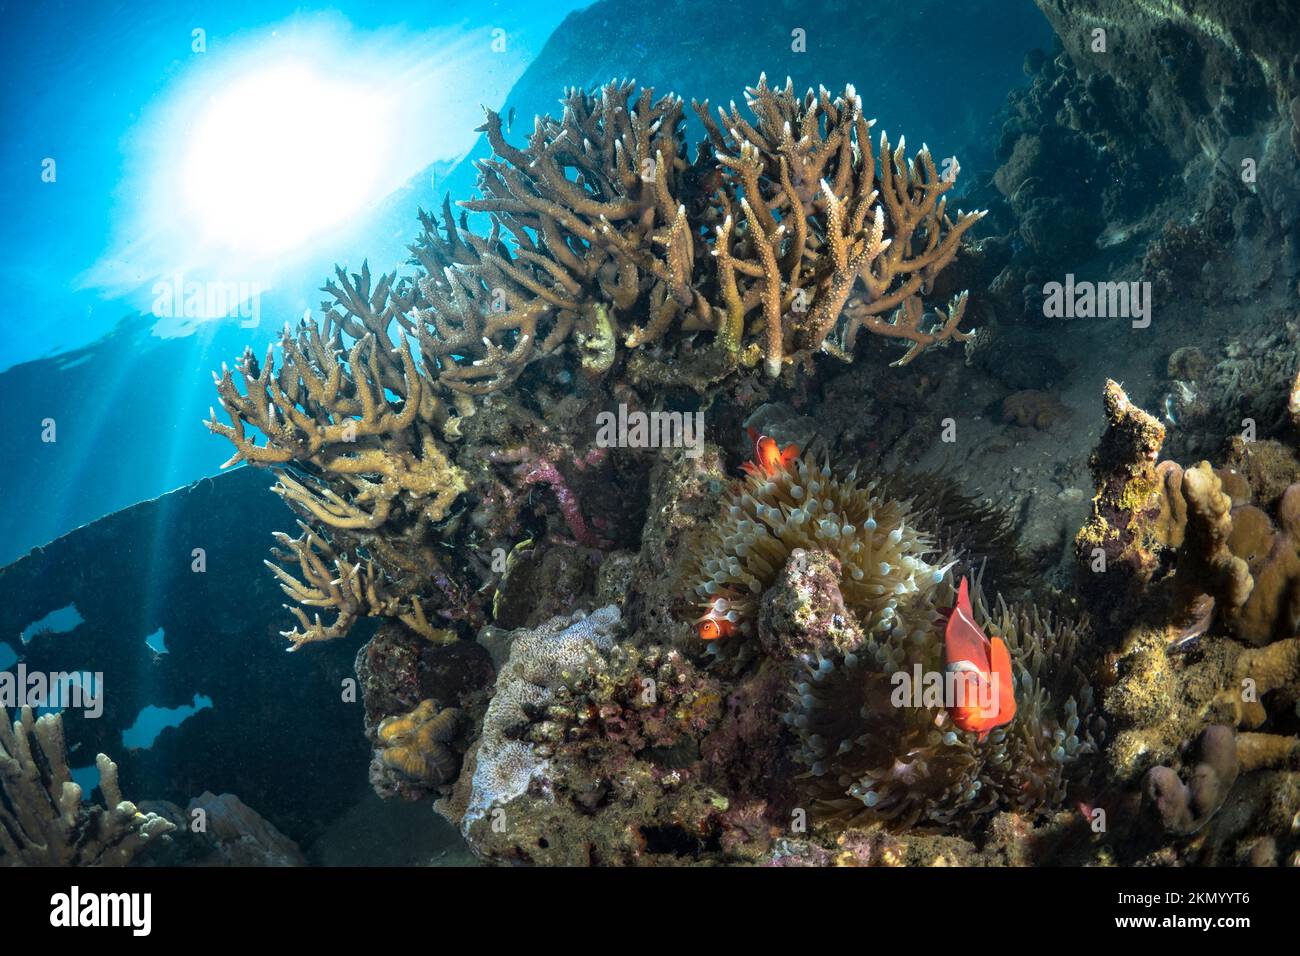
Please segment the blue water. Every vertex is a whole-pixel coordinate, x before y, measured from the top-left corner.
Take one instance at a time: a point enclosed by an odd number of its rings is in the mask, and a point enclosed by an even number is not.
[[[210,374],[250,345],[261,354],[285,322],[319,312],[320,286],[337,261],[355,269],[367,257],[376,272],[400,266],[415,230],[415,210],[470,193],[482,105],[520,104],[514,135],[525,136],[534,110],[552,108],[564,85],[607,80],[597,36],[584,63],[517,96],[512,91],[575,2],[343,2],[312,10],[287,3],[238,1],[218,6],[195,3],[1,5],[0,62],[9,91],[0,155],[6,229],[0,231],[0,279],[8,297],[0,346],[0,401],[12,426],[0,431],[0,494],[26,506],[0,510],[0,564],[96,518],[216,472],[230,447],[200,426],[214,400]],[[1022,82],[1021,59],[1033,46],[1051,47],[1050,29],[1030,0],[1005,0],[1006,16],[978,25],[985,36],[942,36],[952,48],[979,48],[980,56],[960,60],[961,95],[935,82],[912,50],[864,48],[855,76],[823,76],[814,42],[798,82],[857,83],[886,128],[964,152],[963,165],[976,169],[994,141],[995,117],[1010,87]],[[378,160],[358,194],[340,198],[350,178],[342,174],[322,183],[318,203],[266,223],[240,220],[241,200],[259,213],[258,177],[241,196],[194,190],[195,177],[229,174],[228,157],[195,171],[195,144],[208,135],[220,148],[268,169],[268,204],[284,198],[273,177],[282,125],[308,122],[290,146],[305,178],[342,152]],[[308,69],[307,84],[345,83],[334,102],[361,107],[310,122],[297,115],[248,118],[246,105],[235,104],[233,129],[211,125],[232,90],[285,66]],[[765,55],[742,28],[719,21],[728,48],[709,43],[732,97],[756,79]],[[608,61],[635,65],[643,82],[675,87],[655,52],[621,40]],[[872,1],[855,6],[855,27],[867,36],[892,5]],[[761,18],[761,6],[723,4],[718,9]],[[191,286],[205,293],[203,309],[187,314]],[[317,224],[306,221],[339,208],[347,213]]]

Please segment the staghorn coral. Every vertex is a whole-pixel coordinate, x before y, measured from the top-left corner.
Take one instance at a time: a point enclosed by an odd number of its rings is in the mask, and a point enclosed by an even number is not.
[[[421,212],[422,234],[411,247],[414,276],[335,270],[320,324],[306,318],[285,330],[260,363],[251,350],[213,379],[229,425],[211,415],[205,426],[236,446],[226,466],[243,462],[276,468],[276,490],[307,523],[300,538],[280,536],[274,572],[291,599],[298,626],[283,634],[295,647],[344,636],[363,615],[393,618],[434,641],[433,612],[474,621],[473,585],[451,578],[438,544],[479,467],[456,454],[477,397],[510,386],[531,362],[573,347],[577,365],[595,379],[609,374],[625,349],[642,358],[620,378],[706,385],[760,359],[773,377],[790,361],[824,351],[847,359],[858,328],[908,343],[901,365],[929,346],[963,338],[964,293],[953,299],[944,318],[925,312],[921,301],[981,213],[948,215],[946,195],[955,177],[939,174],[927,148],[910,160],[882,134],[878,165],[860,99],[851,86],[836,98],[824,89],[797,97],[790,82],[774,90],[762,79],[746,92],[751,118],[694,104],[708,136],[688,162],[681,99],[614,82],[594,94],[568,89],[561,118],[538,117],[526,147],[506,142],[501,117],[489,110],[484,128],[495,155],[479,164],[479,196],[460,205],[490,218],[490,232],[478,236],[444,204],[442,220]],[[542,456],[515,481],[549,484],[579,542],[598,544],[555,462]],[[479,501],[512,500],[497,478],[480,475]],[[701,332],[714,334],[716,349],[696,349],[692,340]],[[680,363],[662,360],[680,342]]]
[[[342,286],[327,286],[352,313],[326,310],[324,330],[304,319],[295,333],[286,325],[279,344],[285,360],[277,373],[272,347],[261,364],[249,349],[232,369],[214,375],[221,403],[232,424],[218,423],[214,409],[206,427],[230,440],[237,449],[223,468],[245,461],[260,466],[277,465],[275,491],[315,528],[300,521],[301,537],[276,536],[282,547],[271,552],[281,564],[298,565],[299,579],[282,567],[270,565],[287,595],[304,607],[333,609],[337,617],[329,623],[291,606],[300,626],[283,634],[294,646],[343,637],[361,615],[394,616],[432,640],[438,639],[423,606],[442,602],[433,581],[444,573],[430,539],[430,527],[441,521],[466,486],[464,475],[449,459],[434,433],[457,435],[459,429],[425,371],[418,369],[406,335],[395,348],[388,333],[396,308],[366,304],[387,301],[392,279],[386,276],[371,295],[368,267],[349,281],[340,269]],[[266,437],[262,446],[246,431],[249,424]],[[243,378],[244,393],[235,384],[235,371]],[[344,334],[354,340],[350,350],[344,350]]]
[[[84,803],[81,786],[71,780],[61,714],[48,714],[36,719],[29,707],[24,707],[11,727],[6,710],[0,706],[0,865],[68,866],[125,866],[152,842],[175,829],[173,824],[156,814],[139,812],[135,804],[123,799],[118,784],[116,764],[102,753],[95,758],[106,806]]]
[[[307,607],[330,607],[336,612],[335,620],[325,625],[318,612],[310,618],[302,606],[285,605],[299,622],[299,628],[280,633],[291,642],[291,652],[312,641],[329,640],[345,636],[362,616],[395,617],[421,636],[435,643],[445,643],[456,638],[454,632],[434,627],[427,618],[421,598],[408,576],[398,583],[397,588],[405,597],[390,591],[390,577],[377,569],[374,557],[362,558],[360,544],[346,548],[341,555],[336,549],[345,537],[336,533],[331,541],[300,520],[301,537],[295,539],[282,532],[273,535],[283,548],[272,548],[272,555],[282,563],[297,561],[302,579],[296,578],[282,567],[269,561],[264,562],[274,574],[284,592],[300,605]],[[389,544],[376,539],[368,549],[374,553],[392,555],[396,565],[416,572],[421,564],[404,556]],[[432,569],[439,567],[427,549],[424,556],[426,566]],[[356,561],[349,561],[349,555],[357,555]]]
[[[735,108],[712,117],[708,103],[692,103],[708,135],[688,161],[682,99],[612,82],[595,94],[568,89],[561,118],[538,117],[526,148],[506,142],[501,116],[489,110],[483,129],[495,155],[480,163],[479,198],[460,203],[466,209],[493,215],[491,234],[484,239],[456,229],[445,206],[443,239],[430,215],[416,252],[429,277],[419,284],[438,334],[420,343],[442,359],[457,353],[473,359],[443,372],[448,384],[467,391],[489,391],[515,379],[527,362],[574,339],[590,372],[609,368],[618,344],[632,350],[692,331],[713,331],[724,358],[707,377],[726,375],[738,357],[751,364],[760,358],[774,377],[794,352],[840,351],[829,339],[848,303],[849,323],[910,344],[902,364],[930,345],[967,336],[958,330],[966,299],[954,299],[946,317],[927,325],[919,295],[954,257],[962,235],[983,213],[947,215],[945,195],[955,179],[939,175],[926,148],[911,162],[882,135],[878,170],[860,98],[851,86],[836,98],[823,88],[798,97],[791,82],[774,90],[763,78],[745,93],[752,120]],[[516,246],[509,252],[501,241],[507,233]]]
[[[499,115],[489,110],[484,129],[495,155],[480,164],[479,196],[460,205],[490,218],[489,235],[471,233],[465,213],[456,225],[448,197],[441,222],[421,211],[422,234],[411,247],[415,275],[334,272],[320,325],[307,319],[286,328],[261,363],[250,349],[213,379],[229,425],[213,416],[204,424],[236,447],[226,466],[243,462],[276,468],[276,490],[307,523],[300,538],[280,537],[274,569],[299,624],[284,634],[294,646],[338,638],[364,616],[395,618],[434,641],[430,612],[471,619],[466,584],[451,579],[438,546],[439,532],[471,480],[455,449],[477,396],[510,386],[531,362],[571,346],[588,376],[607,376],[624,350],[656,353],[626,373],[633,381],[694,376],[695,386],[717,381],[741,364],[763,363],[773,377],[795,356],[825,351],[848,359],[857,328],[908,343],[901,365],[932,344],[960,339],[965,293],[952,301],[944,318],[924,312],[920,297],[956,255],[962,236],[983,213],[947,214],[946,197],[955,177],[940,175],[926,147],[910,161],[881,134],[879,169],[860,99],[851,86],[835,99],[825,89],[800,96],[762,80],[746,94],[752,118],[694,103],[708,136],[688,161],[681,99],[612,82],[596,94],[568,89],[561,118],[538,117],[527,146],[508,144]],[[540,458],[522,481],[550,484],[580,542],[598,543],[555,465]],[[690,338],[713,332],[719,349],[696,351]],[[680,341],[682,363],[664,363],[662,353]],[[480,489],[480,497],[511,497],[494,489]]]

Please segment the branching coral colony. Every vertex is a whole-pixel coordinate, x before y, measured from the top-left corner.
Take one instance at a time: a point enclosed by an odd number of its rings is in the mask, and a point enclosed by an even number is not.
[[[105,806],[83,801],[83,788],[71,779],[61,714],[47,714],[36,719],[29,707],[22,708],[11,727],[5,707],[0,707],[0,865],[65,866],[124,866],[147,846],[176,828],[171,822],[153,813],[145,813],[121,796],[116,764],[102,753],[96,759]]]
[[[708,135],[688,160],[682,99],[614,82],[594,94],[569,89],[560,119],[539,117],[525,147],[506,142],[501,116],[489,110],[484,130],[496,155],[479,164],[479,197],[460,205],[490,219],[488,236],[477,235],[444,204],[442,222],[422,212],[412,277],[336,271],[322,325],[307,320],[283,330],[279,367],[272,348],[261,363],[251,351],[214,379],[230,424],[206,423],[236,446],[229,462],[277,467],[277,490],[304,519],[299,537],[280,535],[274,568],[300,626],[285,634],[295,645],[342,637],[361,616],[394,617],[432,641],[448,639],[431,612],[472,617],[433,531],[467,487],[467,467],[452,450],[478,397],[512,384],[533,361],[560,353],[598,380],[620,364],[622,381],[707,388],[734,372],[762,364],[769,377],[820,352],[848,359],[860,329],[907,344],[897,364],[907,364],[928,346],[963,339],[964,292],[947,305],[946,315],[924,309],[921,298],[982,212],[948,214],[952,175],[941,175],[925,146],[910,160],[882,134],[878,165],[858,93],[770,88],[764,78],[747,92],[748,120],[735,105],[712,116],[707,102],[692,104]]]

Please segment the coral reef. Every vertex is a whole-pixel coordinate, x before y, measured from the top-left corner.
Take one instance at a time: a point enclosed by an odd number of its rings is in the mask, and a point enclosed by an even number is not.
[[[292,647],[344,637],[369,616],[385,619],[358,656],[374,789],[384,797],[432,798],[482,860],[508,863],[868,865],[1279,859],[1295,852],[1296,771],[1297,627],[1300,623],[1300,459],[1284,444],[1245,437],[1177,464],[1161,451],[1201,444],[1232,407],[1254,414],[1264,401],[1224,402],[1262,382],[1271,408],[1255,421],[1272,435],[1298,417],[1294,369],[1273,353],[1296,337],[1290,326],[1221,360],[1204,339],[1186,338],[1167,360],[1163,418],[1144,412],[1114,380],[1104,386],[1106,430],[1089,462],[1097,493],[1074,545],[1087,620],[1021,559],[1003,497],[975,497],[943,474],[911,475],[882,464],[929,439],[916,427],[963,359],[1001,385],[972,393],[975,420],[1005,446],[1040,441],[1070,414],[1056,390],[1072,366],[1052,332],[1005,350],[1010,325],[1040,310],[1043,281],[1085,259],[1137,262],[1158,290],[1212,290],[1238,236],[1264,242],[1289,214],[1270,194],[1233,216],[1241,188],[1218,175],[1241,151],[1204,126],[1218,159],[1192,157],[1185,187],[1172,186],[1163,165],[1187,152],[1185,117],[1138,129],[1127,107],[1136,55],[1116,56],[1116,76],[1081,65],[1076,50],[1029,59],[1030,88],[1014,94],[995,176],[976,187],[1006,219],[1001,235],[973,247],[966,238],[983,213],[948,212],[952,168],[872,133],[859,94],[758,84],[725,110],[692,103],[705,139],[688,144],[684,101],[623,82],[564,92],[560,111],[512,142],[509,120],[487,109],[476,197],[421,216],[410,276],[336,273],[322,322],[289,327],[262,363],[250,352],[216,378],[232,460],[277,468],[278,492],[300,517],[298,538],[278,534],[272,571],[293,605]],[[953,627],[1007,653],[1014,706],[977,725],[944,694],[952,674],[995,666],[949,654]],[[591,421],[617,404],[620,414],[709,415],[697,445],[656,452],[591,443]],[[874,371],[954,341],[966,350],[933,359],[930,373],[877,383]],[[741,425],[760,428],[754,460],[732,475]],[[1171,192],[1206,187],[1200,215],[1173,215]],[[839,382],[817,374],[822,355],[854,363]],[[860,465],[846,474],[830,465],[851,448]],[[1093,199],[1081,213],[1062,180]],[[1060,481],[1082,508],[1078,473]],[[1089,826],[1100,808],[1115,822],[1102,833]],[[993,328],[964,331],[968,311]]]
[[[1253,329],[1246,335],[1233,335],[1221,344],[1180,347],[1169,356],[1164,387],[1163,417],[1171,427],[1167,451],[1172,456],[1186,458],[1218,455],[1224,436],[1242,430],[1249,421],[1259,435],[1278,434],[1289,422],[1288,404],[1297,371],[1295,356],[1300,343],[1300,325],[1294,307],[1289,305],[1270,311],[1258,330]]]
[[[474,642],[461,641],[434,645],[394,622],[389,622],[356,654],[355,670],[360,683],[365,712],[366,735],[372,746],[369,774],[372,787],[381,796],[412,800],[441,795],[455,778],[473,725],[481,718],[485,703],[482,699],[493,678],[493,666],[486,651]]]
[[[680,652],[657,645],[642,647],[613,643],[621,614],[610,605],[592,612],[554,619],[534,629],[519,629],[509,636],[509,651],[475,745],[453,794],[437,806],[461,828],[475,852],[493,861],[581,864],[670,862],[718,847],[728,799],[699,780],[700,741],[719,720],[722,696],[717,683],[699,674]]]
[[[459,205],[491,222],[488,235],[478,235],[444,203],[442,221],[422,212],[412,277],[337,269],[321,321],[288,326],[260,363],[251,350],[213,379],[229,425],[212,415],[206,426],[236,446],[227,466],[242,462],[276,468],[276,490],[303,519],[300,537],[279,534],[273,569],[299,625],[283,634],[295,646],[344,637],[363,616],[392,617],[433,642],[454,638],[437,617],[482,623],[481,581],[448,571],[450,537],[472,538],[453,509],[468,490],[480,501],[507,504],[537,484],[549,486],[576,542],[602,546],[556,456],[544,448],[466,440],[482,397],[514,383],[533,362],[571,353],[589,381],[682,382],[700,389],[761,361],[769,376],[823,351],[850,360],[859,329],[907,344],[901,365],[932,345],[963,340],[964,293],[953,298],[944,315],[926,312],[922,300],[981,213],[948,214],[947,197],[956,175],[939,173],[926,147],[910,160],[882,134],[878,164],[858,93],[771,88],[763,78],[745,93],[750,115],[693,104],[707,135],[689,160],[682,99],[615,82],[594,93],[566,90],[560,118],[538,117],[525,147],[508,143],[502,118],[490,109],[483,129],[495,155],[479,164],[479,196]],[[507,488],[465,448],[497,445],[490,462],[519,464]],[[699,349],[693,339],[710,332],[717,348]]]
[[[1105,753],[1108,775],[1117,787],[1138,789],[1144,811],[1130,818],[1149,821],[1145,836],[1134,837],[1133,859],[1156,863],[1273,858],[1295,840],[1289,824],[1279,829],[1273,821],[1300,813],[1296,784],[1300,744],[1295,719],[1300,660],[1296,630],[1300,615],[1295,595],[1300,578],[1295,535],[1300,529],[1300,483],[1294,483],[1293,457],[1268,441],[1245,443],[1235,437],[1229,446],[1229,464],[1217,469],[1205,461],[1185,469],[1170,460],[1158,461],[1159,442],[1120,444],[1113,433],[1128,423],[1127,437],[1137,433],[1136,422],[1154,437],[1153,419],[1131,405],[1121,417],[1114,414],[1116,390],[1107,385],[1107,409],[1111,424],[1094,459],[1100,502],[1117,500],[1106,489],[1141,488],[1124,500],[1130,507],[1106,512],[1121,519],[1133,560],[1121,566],[1134,599],[1110,616],[1114,645],[1105,667],[1103,709],[1114,733]],[[1085,580],[1095,572],[1081,550]],[[1172,838],[1175,842],[1157,846],[1152,840]]]
[[[799,787],[820,819],[840,822],[882,821],[903,830],[920,822],[961,828],[1000,808],[1012,808],[1032,814],[1060,803],[1067,793],[1067,767],[1097,749],[1088,720],[1092,691],[1074,663],[1080,631],[1032,611],[1014,611],[1004,604],[991,616],[978,599],[977,620],[1004,639],[1013,654],[1019,715],[1011,725],[987,735],[964,731],[953,723],[942,699],[921,699],[921,675],[945,673],[942,612],[956,601],[946,567],[930,563],[933,546],[906,503],[877,497],[872,486],[860,487],[852,473],[842,478],[806,457],[763,460],[724,496],[718,523],[706,536],[691,574],[701,623],[716,625],[700,631],[723,655],[756,640],[767,656],[785,665],[790,696],[785,713],[807,781]],[[916,700],[899,703],[897,678],[916,676]]]
[[[176,827],[158,814],[140,812],[135,804],[123,799],[118,783],[116,764],[102,753],[96,759],[105,806],[83,802],[82,787],[71,780],[61,714],[48,714],[36,719],[29,707],[24,707],[11,727],[6,709],[0,709],[0,864],[46,866],[124,866]]]

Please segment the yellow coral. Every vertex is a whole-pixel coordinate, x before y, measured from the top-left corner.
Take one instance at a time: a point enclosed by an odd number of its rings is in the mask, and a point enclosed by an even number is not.
[[[456,708],[439,709],[435,700],[423,700],[412,712],[387,718],[380,723],[376,730],[378,756],[384,767],[396,772],[410,782],[437,785],[453,779],[459,764],[456,755],[447,745],[456,735],[460,713]]]
[[[0,865],[57,866],[126,866],[148,843],[175,829],[172,823],[153,813],[144,813],[121,795],[116,764],[104,754],[98,754],[99,787],[106,801],[102,806],[83,800],[82,786],[71,780],[61,714],[48,714],[35,719],[30,707],[23,707],[11,727],[6,709],[0,705]]]

